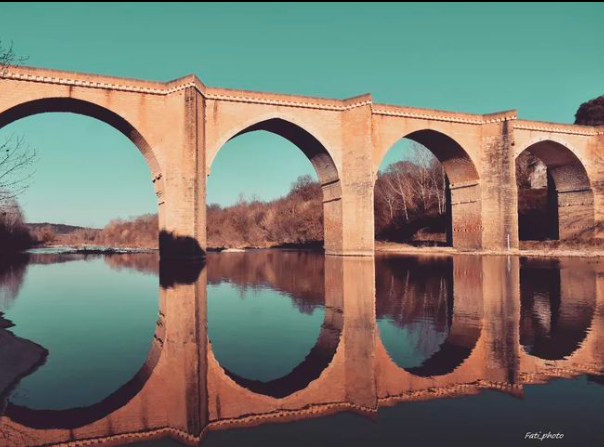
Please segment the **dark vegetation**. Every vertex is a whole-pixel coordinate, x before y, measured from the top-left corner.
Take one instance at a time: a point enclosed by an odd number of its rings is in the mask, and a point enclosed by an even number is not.
[[[24,223],[22,212],[16,200],[7,201],[0,203],[0,255],[5,254],[17,253],[33,246],[35,242],[27,227]]]
[[[597,126],[604,125],[604,94],[594,99],[585,102],[580,106],[575,115],[575,124]]]
[[[282,198],[272,201],[246,200],[243,196],[235,205],[228,207],[221,207],[217,205],[208,206],[207,222],[209,246],[218,248],[225,247],[263,247],[285,245],[308,245],[319,244],[323,239],[323,216],[322,193],[321,185],[309,176],[301,176],[293,183],[288,194]]]

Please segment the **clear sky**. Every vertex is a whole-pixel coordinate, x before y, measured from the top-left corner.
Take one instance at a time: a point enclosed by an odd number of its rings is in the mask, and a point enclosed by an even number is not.
[[[481,113],[517,108],[521,117],[550,121],[571,122],[579,103],[604,93],[604,3],[433,4],[176,4],[0,3],[0,39],[13,41],[18,53],[29,56],[28,65],[165,81],[195,72],[207,85],[343,98],[369,92],[378,102]],[[115,217],[126,217],[156,210],[156,203],[143,158],[127,139],[103,123],[72,115],[42,115],[21,120],[0,131],[0,138],[15,133],[24,136],[40,153],[35,182],[21,201],[29,221],[48,221],[100,226]],[[220,151],[212,167],[207,200],[225,205],[235,202],[240,193],[267,199],[282,195],[298,175],[312,173],[312,166],[297,149],[274,135],[251,134],[236,138]]]

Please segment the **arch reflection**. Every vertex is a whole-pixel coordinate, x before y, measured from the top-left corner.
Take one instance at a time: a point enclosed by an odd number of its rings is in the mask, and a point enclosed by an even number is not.
[[[604,374],[604,322],[601,318],[603,300],[601,284],[593,290],[597,307],[580,348],[561,361],[543,361],[524,352],[521,346],[518,323],[521,319],[521,270],[519,258],[463,256],[445,258],[380,257],[376,261],[370,258],[320,257],[305,268],[303,259],[292,277],[290,263],[280,253],[271,268],[266,267],[268,254],[238,264],[237,271],[225,274],[223,262],[231,263],[223,253],[199,268],[196,280],[191,280],[191,266],[159,264],[141,259],[129,265],[125,258],[109,260],[117,268],[160,269],[163,283],[160,294],[160,315],[153,343],[156,347],[142,371],[108,398],[90,407],[50,413],[11,406],[0,417],[0,445],[8,439],[7,447],[86,444],[115,445],[169,437],[185,445],[200,446],[209,431],[305,419],[349,411],[375,418],[379,408],[405,402],[473,395],[491,389],[522,398],[525,384],[544,383],[555,377],[573,377],[586,373],[596,383]],[[324,326],[341,328],[337,342],[332,338],[315,344],[326,349],[320,356],[328,364],[314,381],[298,391],[279,397],[267,395],[265,390],[251,390],[255,385],[237,383],[214,359],[207,333],[207,284],[229,277],[236,283],[261,285],[266,281],[282,290],[298,290],[304,299],[294,306],[312,306],[318,283],[312,280],[313,272],[324,274],[323,290],[338,310]],[[402,368],[394,364],[376,334],[376,319],[388,318],[402,322],[413,321],[413,314],[417,319],[432,318],[428,329],[440,329],[436,351],[428,351],[420,363]],[[551,264],[552,269],[559,268],[561,298],[559,307],[563,310],[567,287],[578,300],[577,288],[588,294],[604,273],[604,263],[566,260]],[[396,285],[408,277],[412,286],[402,290],[414,290],[417,296],[435,296],[425,305],[400,301],[400,294],[384,295],[386,285]],[[448,344],[472,349],[469,355],[459,363],[461,355],[444,370],[431,365]],[[423,367],[432,375],[422,376],[408,371]]]
[[[523,259],[520,271],[520,296],[521,300],[520,321],[520,343],[528,354],[547,360],[560,360],[569,356],[579,348],[585,339],[591,326],[595,311],[596,299],[596,276],[593,268],[584,265],[580,262],[552,260]]]
[[[151,341],[150,349],[142,366],[131,378],[114,391],[99,401],[89,405],[62,409],[39,409],[9,402],[6,409],[6,414],[14,421],[25,426],[40,429],[73,429],[94,423],[121,409],[133,400],[139,394],[143,391],[149,380],[153,375],[161,357],[163,346],[163,342],[166,338],[166,326],[165,322],[166,312],[166,294],[170,293],[168,289],[162,288],[160,292],[160,300],[159,315]],[[32,264],[51,264],[80,261],[81,262],[101,259],[100,255],[67,254],[65,255],[32,255],[28,258]],[[185,265],[175,265],[162,269],[161,282],[175,285],[183,282],[180,278],[183,271],[190,272],[192,262]],[[157,265],[158,258],[157,254],[147,254],[139,258],[127,256],[122,258],[118,268],[128,268],[141,271],[139,263]],[[116,259],[112,256],[103,256],[105,263],[112,268],[116,268],[111,261]],[[197,266],[195,279],[198,277],[202,266]],[[91,377],[89,387],[95,387],[94,377]],[[119,358],[107,360],[117,362]]]
[[[277,252],[265,250],[256,252],[236,253],[209,253],[208,260],[209,336],[212,343],[211,349],[227,376],[239,385],[255,393],[281,398],[303,389],[319,377],[332,360],[338,345],[342,329],[342,303],[336,294],[325,294],[325,259],[322,254],[307,252]],[[275,372],[287,367],[292,360],[292,351],[306,350],[306,354],[287,372],[274,378]],[[250,313],[249,318],[259,318],[259,322],[245,323],[248,316],[239,314],[232,308],[238,306]],[[322,323],[316,328],[307,318],[323,314]],[[244,300],[265,300],[257,306],[245,304]],[[212,311],[221,319],[219,328],[212,321]],[[283,307],[283,299],[291,301],[291,308]],[[219,300],[227,301],[228,310]],[[249,337],[259,339],[250,342]],[[304,348],[310,339],[312,344]],[[276,325],[272,329],[265,325]],[[267,308],[266,314],[260,307]]]
[[[426,257],[389,256],[376,258],[376,313],[381,339],[393,361],[399,366],[414,375],[423,377],[444,375],[452,372],[469,357],[476,344],[481,332],[480,319],[480,312],[475,309],[471,290],[466,290],[462,293],[461,286],[464,282],[451,257]],[[455,272],[460,283],[457,288],[461,293],[455,295]]]

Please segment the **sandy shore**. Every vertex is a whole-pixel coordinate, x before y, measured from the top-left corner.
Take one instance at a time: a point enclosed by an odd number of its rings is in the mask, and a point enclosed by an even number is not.
[[[519,256],[542,257],[599,257],[604,256],[604,249],[590,249],[554,248],[541,248],[502,250],[459,250],[452,247],[444,247],[440,246],[430,247],[419,247],[403,244],[383,242],[375,242],[375,253],[394,253],[420,255],[452,255],[463,254],[468,255]]]

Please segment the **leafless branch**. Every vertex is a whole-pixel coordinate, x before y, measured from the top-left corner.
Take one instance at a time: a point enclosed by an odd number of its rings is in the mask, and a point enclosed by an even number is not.
[[[14,51],[13,43],[5,44],[0,39],[0,77],[5,76],[12,67],[22,64],[27,60],[27,57],[19,56]]]
[[[22,137],[16,137],[12,136],[0,143],[0,207],[14,200],[24,193],[31,184],[31,180],[35,172],[33,167],[37,159],[37,154],[35,149],[26,144]]]
[[[34,173],[33,166],[37,158],[35,150],[27,145],[22,138],[12,136],[0,142],[0,208],[7,214],[11,208],[10,204],[12,204],[29,186]],[[12,41],[6,46],[0,39],[0,78],[6,75],[11,68],[24,62],[27,58],[17,56],[13,48]]]

